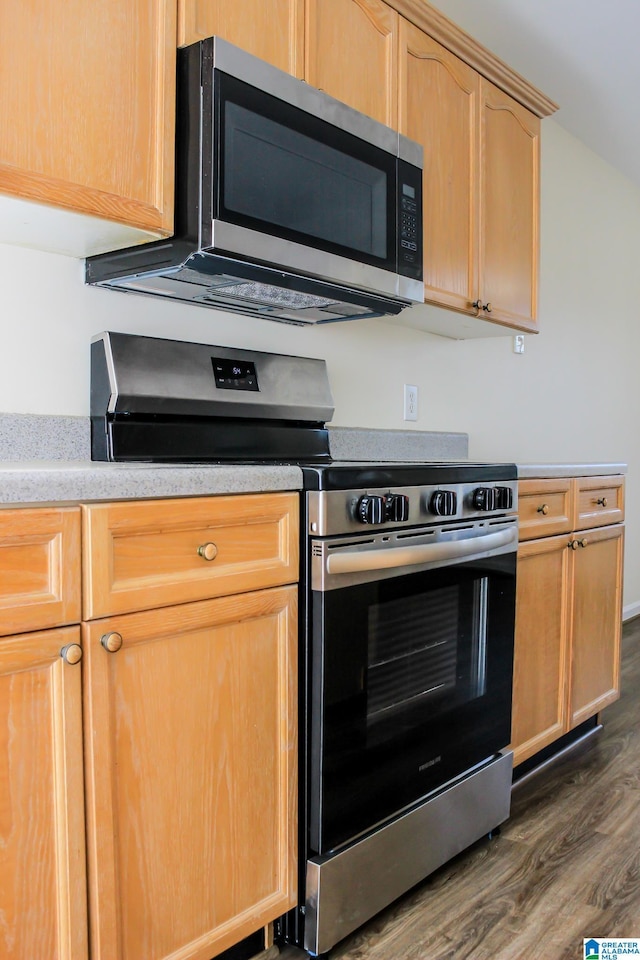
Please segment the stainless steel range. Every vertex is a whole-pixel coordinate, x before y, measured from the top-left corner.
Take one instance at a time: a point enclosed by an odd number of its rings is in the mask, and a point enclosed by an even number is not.
[[[300,710],[299,906],[277,924],[280,937],[319,955],[439,866],[500,824],[509,816],[512,758],[509,752],[517,532],[516,468],[511,464],[347,462],[331,460],[326,423],[334,412],[324,361],[105,333],[92,346],[92,438],[94,459],[170,462],[281,461],[300,463],[304,489],[301,497]]]

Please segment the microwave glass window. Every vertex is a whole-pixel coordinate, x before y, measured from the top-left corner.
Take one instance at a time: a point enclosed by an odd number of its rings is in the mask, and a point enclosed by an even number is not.
[[[228,100],[225,105],[224,164],[224,205],[227,210],[307,236],[384,259],[387,255],[387,174],[382,170]]]

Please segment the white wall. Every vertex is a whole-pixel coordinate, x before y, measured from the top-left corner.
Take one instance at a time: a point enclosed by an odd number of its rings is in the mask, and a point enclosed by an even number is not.
[[[336,406],[334,424],[404,429],[402,417],[403,383],[419,385],[420,429],[469,432],[471,458],[521,461],[623,461],[628,463],[625,605],[640,603],[640,466],[638,364],[640,357],[640,190],[549,119],[543,122],[540,336],[527,338],[524,356],[512,353],[512,338],[452,341],[381,321],[363,321],[304,329],[83,286],[83,263],[66,258],[5,245],[0,258],[0,411],[88,415],[88,352],[92,334],[108,329],[326,358]]]

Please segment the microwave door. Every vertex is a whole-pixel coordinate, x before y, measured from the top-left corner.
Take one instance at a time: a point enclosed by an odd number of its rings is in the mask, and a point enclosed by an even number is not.
[[[356,286],[394,296],[402,296],[398,283],[396,201],[398,186],[398,157],[384,150],[245,83],[222,74],[216,84],[216,159],[218,170],[211,239],[213,250],[247,257],[331,281]]]

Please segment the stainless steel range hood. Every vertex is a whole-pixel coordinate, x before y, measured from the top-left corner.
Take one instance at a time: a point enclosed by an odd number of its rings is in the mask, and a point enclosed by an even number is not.
[[[118,253],[104,255],[87,260],[87,282],[107,286],[127,292],[146,294],[208,306],[246,315],[254,315],[299,325],[391,315],[397,315],[410,302],[358,289],[345,287],[315,278],[232,257],[196,249],[182,258],[179,253],[185,253],[183,244],[167,241]],[[162,266],[153,269],[155,257],[164,261]],[[122,269],[123,275],[112,275]]]
[[[423,302],[421,242],[421,200],[422,148],[394,131],[220,39],[214,37],[178,51],[175,235],[171,238],[87,259],[85,281],[127,292],[152,295],[301,325],[397,314],[413,302]],[[359,212],[372,210],[371,219],[353,217],[352,204]],[[266,161],[252,156],[264,148]],[[299,163],[303,164],[306,177],[300,176]],[[328,239],[321,234],[328,223]],[[332,189],[325,190],[324,176]]]

